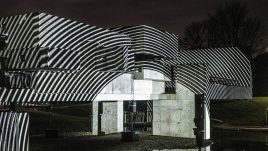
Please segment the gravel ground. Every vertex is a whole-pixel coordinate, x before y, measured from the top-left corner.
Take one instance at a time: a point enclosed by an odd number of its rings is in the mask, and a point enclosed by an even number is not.
[[[195,139],[183,138],[172,137],[160,136],[154,136],[149,134],[145,134],[141,133],[139,141],[133,142],[124,142],[120,141],[122,135],[118,134],[114,134],[102,136],[77,136],[61,137],[57,139],[46,139],[43,137],[30,137],[30,150],[33,151],[147,151],[155,149],[159,150],[162,149],[188,148],[195,148]]]

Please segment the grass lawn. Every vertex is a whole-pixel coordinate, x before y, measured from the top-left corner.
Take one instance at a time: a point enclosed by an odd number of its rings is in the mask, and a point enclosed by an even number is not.
[[[211,118],[213,118],[218,119],[230,124],[237,125],[246,125],[257,126],[261,126],[265,125],[265,112],[266,108],[268,111],[268,97],[254,97],[253,100],[245,100],[228,102],[220,103],[211,103],[210,112]]]

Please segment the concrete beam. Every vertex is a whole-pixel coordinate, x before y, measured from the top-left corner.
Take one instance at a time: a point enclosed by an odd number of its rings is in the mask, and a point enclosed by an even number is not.
[[[143,100],[169,100],[176,99],[176,95],[174,94],[134,94],[134,98],[136,101]],[[95,99],[94,101],[113,101],[122,100],[126,101],[133,100],[133,94],[99,94]]]

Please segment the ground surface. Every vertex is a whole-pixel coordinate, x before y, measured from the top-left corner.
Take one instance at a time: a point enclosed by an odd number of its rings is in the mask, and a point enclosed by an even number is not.
[[[147,134],[140,134],[140,140],[135,142],[124,142],[120,141],[121,137],[120,134],[111,134],[113,135],[97,136],[83,136],[63,137],[56,139],[46,139],[43,137],[30,137],[30,150],[33,151],[78,151],[76,150],[83,151],[144,151],[156,149],[163,149],[184,148],[194,148],[195,144],[195,139],[183,138],[168,137],[162,136],[154,136]]]
[[[240,125],[245,126],[243,125],[254,126],[262,126],[266,125],[266,118],[265,113],[266,109],[268,112],[268,97],[256,97],[252,99],[254,100],[248,100],[234,101],[221,103],[217,103],[211,104],[210,111],[211,118],[213,118],[221,120],[228,124],[233,125]]]
[[[72,132],[89,131],[91,128],[91,118],[90,114],[91,112],[90,108],[88,104],[84,104],[80,105],[62,106],[57,106],[53,108],[51,124],[52,128],[58,129],[61,132]],[[44,134],[45,130],[50,127],[49,126],[49,112],[44,108],[38,108],[34,111],[30,112],[30,135],[35,134]]]

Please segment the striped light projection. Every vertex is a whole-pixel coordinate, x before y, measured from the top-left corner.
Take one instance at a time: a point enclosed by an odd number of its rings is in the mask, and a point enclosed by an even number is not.
[[[205,94],[207,106],[211,100],[238,99],[249,99],[252,97],[251,70],[250,62],[241,52],[238,48],[219,48],[195,50],[180,50],[178,44],[178,39],[177,35],[151,27],[143,25],[106,29],[90,25],[48,14],[42,13],[29,13],[13,16],[0,18],[0,35],[4,39],[5,46],[1,42],[0,59],[0,105],[10,105],[11,102],[15,102],[25,105],[40,105],[58,101],[71,103],[85,101],[93,101],[95,97],[99,94],[104,87],[117,77],[127,72],[131,72],[135,70],[146,69],[154,70],[163,74],[171,80],[165,83],[168,91],[175,93],[175,82],[182,84],[196,94]],[[2,112],[0,115],[0,126],[1,130],[0,139],[0,150],[7,151],[19,150],[24,151],[28,150],[28,129],[29,117],[27,113]]]

